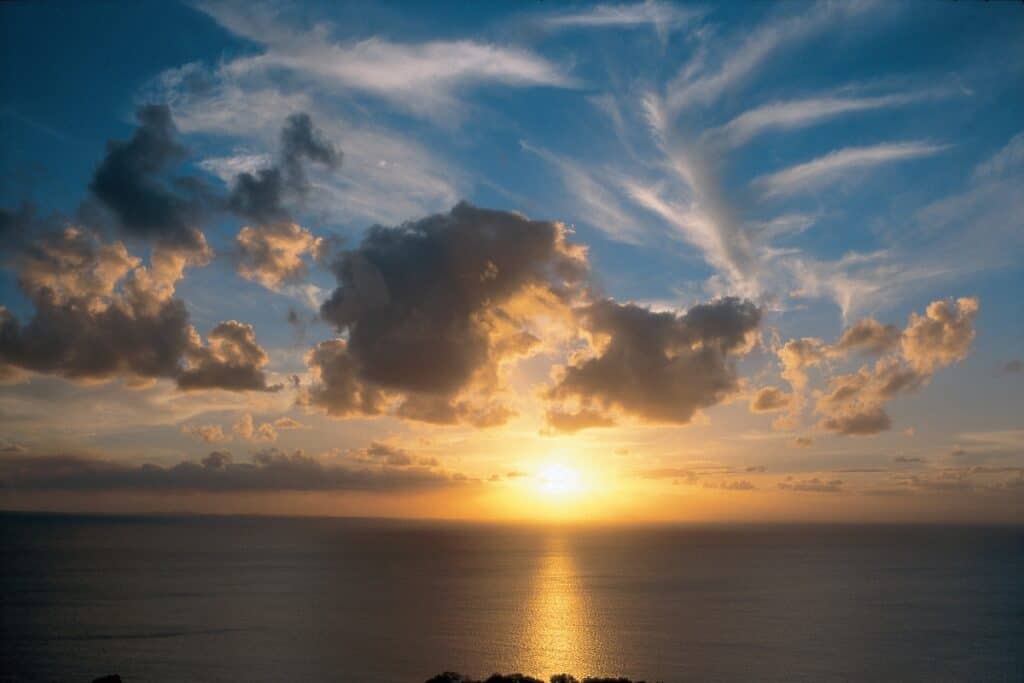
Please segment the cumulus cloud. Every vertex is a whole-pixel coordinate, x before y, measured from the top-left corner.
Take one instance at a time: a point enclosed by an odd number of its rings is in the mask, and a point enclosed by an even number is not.
[[[929,373],[938,368],[963,360],[968,353],[975,334],[973,325],[979,309],[977,298],[965,297],[954,302],[946,300],[934,301],[928,306],[924,315],[911,314],[910,321],[902,337],[902,349],[904,357],[920,372]]]
[[[169,171],[187,158],[187,149],[176,140],[176,132],[170,111],[166,105],[152,104],[140,108],[136,114],[139,125],[128,141],[110,140],[107,145],[107,154],[96,169],[89,187],[93,194],[115,217],[119,226],[126,234],[180,248],[203,249],[205,244],[198,226],[210,206],[211,191],[201,179],[193,176],[169,177]]]
[[[847,329],[833,346],[832,351],[837,353],[858,352],[880,354],[891,350],[900,344],[902,333],[895,325],[884,325],[871,318],[867,318],[859,321]]]
[[[822,419],[819,425],[825,430],[846,435],[872,435],[891,428],[892,422],[883,405],[895,397],[916,391],[928,383],[936,370],[962,360],[968,354],[975,334],[974,323],[979,304],[977,298],[962,298],[956,301],[940,300],[930,303],[923,316],[912,312],[905,330],[867,318],[847,328],[836,342],[830,346],[817,337],[791,340],[777,349],[783,376],[793,388],[793,410],[779,426],[790,429],[797,428],[808,383],[807,368],[821,366],[831,370],[831,361],[839,361],[854,353],[881,355],[873,365],[866,365],[851,373],[827,375],[825,391],[817,392],[816,409]]]
[[[286,452],[275,448],[258,452],[251,462],[236,462],[227,451],[214,451],[198,462],[184,461],[169,467],[146,463],[139,465],[79,455],[0,455],[0,485],[9,490],[176,492],[197,491],[213,493],[291,491],[351,491],[406,492],[458,485],[466,479],[437,469],[421,466],[394,468],[385,464],[359,467],[327,463],[298,451]]]
[[[208,443],[215,443],[230,440],[230,436],[226,435],[220,425],[185,425],[181,428],[183,433]]]
[[[306,360],[316,380],[305,395],[305,403],[323,408],[329,415],[378,414],[397,401],[397,412],[409,418],[437,422],[471,421],[488,422],[510,413],[496,408],[489,399],[501,386],[500,371],[502,363],[534,352],[541,340],[536,328],[538,318],[564,315],[586,281],[587,269],[585,251],[567,242],[567,231],[561,224],[527,219],[520,214],[482,209],[463,203],[448,212],[396,227],[371,227],[357,249],[343,251],[332,266],[339,286],[321,308],[321,317],[348,338],[325,341],[312,350]],[[472,388],[474,396],[463,395]]]
[[[250,325],[232,320],[219,323],[210,331],[207,345],[193,343],[185,353],[186,365],[177,376],[178,387],[185,390],[218,388],[233,391],[277,391],[282,385],[269,386],[263,368],[270,362],[267,354],[256,341],[254,328]]]
[[[267,441],[271,442],[276,441],[278,435],[274,424],[266,422],[257,425],[252,415],[247,413],[242,416],[232,427],[233,433],[242,440],[257,441]]]
[[[750,402],[750,410],[755,413],[763,413],[780,411],[790,406],[792,400],[792,396],[774,387],[764,387],[756,392]]]
[[[609,300],[599,301],[580,310],[580,323],[593,336],[593,347],[590,353],[578,357],[557,371],[555,384],[546,393],[551,401],[576,405],[586,410],[606,414],[621,412],[645,421],[684,424],[689,422],[697,411],[719,403],[739,388],[734,359],[749,348],[761,318],[761,311],[750,302],[731,297],[692,307],[686,313],[658,312],[632,304],[622,304]]]

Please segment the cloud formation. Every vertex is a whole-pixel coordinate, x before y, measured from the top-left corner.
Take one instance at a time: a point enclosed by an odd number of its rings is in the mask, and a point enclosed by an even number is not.
[[[737,390],[739,384],[733,359],[748,350],[761,320],[761,312],[753,303],[733,298],[726,298],[693,307],[684,313],[657,312],[635,305],[602,300],[580,310],[580,323],[593,336],[594,344],[590,354],[579,357],[557,371],[555,384],[547,391],[547,399],[567,405],[560,412],[588,412],[609,415],[620,412],[644,421],[687,424],[698,410],[715,405]]]
[[[184,302],[174,297],[175,286],[189,266],[205,264],[209,254],[201,249],[155,245],[148,265],[130,254],[121,242],[105,244],[81,228],[69,224],[58,233],[43,234],[15,248],[12,262],[20,286],[32,304],[33,314],[24,324],[7,308],[0,306],[0,367],[60,376],[68,379],[96,381],[122,377],[137,383],[161,378],[174,379],[181,389],[218,388],[234,391],[270,389],[262,369],[268,359],[257,343],[251,326],[231,321],[218,324],[210,333],[208,346],[189,323]],[[197,244],[206,245],[200,232]]]
[[[873,365],[866,365],[851,373],[839,374],[827,373],[826,389],[818,393],[815,407],[822,419],[819,425],[825,430],[846,435],[872,435],[891,428],[892,421],[884,409],[885,403],[898,396],[914,392],[929,382],[935,371],[966,358],[975,335],[974,324],[979,308],[977,298],[961,298],[955,301],[940,300],[930,303],[923,316],[913,312],[904,331],[869,318],[859,321],[845,330],[835,344],[828,345],[816,337],[791,340],[777,349],[783,376],[793,388],[793,409],[784,421],[777,423],[780,428],[793,429],[798,426],[808,380],[806,369],[817,366],[831,368],[831,363],[840,361],[854,353],[881,355]]]
[[[500,389],[500,365],[531,352],[541,340],[534,332],[534,317],[566,310],[585,283],[587,268],[585,252],[567,241],[567,231],[561,224],[527,219],[520,214],[482,209],[463,203],[445,213],[396,227],[372,227],[358,248],[342,252],[332,267],[339,285],[321,308],[321,317],[348,338],[325,341],[312,350],[306,360],[317,381],[306,394],[306,404],[322,407],[329,415],[380,414],[390,402],[399,401],[398,411],[406,417],[436,422],[462,421],[464,415],[493,414],[493,408],[466,405],[459,394],[470,388],[484,401]]]
[[[97,199],[114,215],[120,228],[128,235],[154,241],[165,246],[202,250],[206,246],[199,227],[210,206],[211,190],[201,179],[193,176],[169,177],[168,172],[187,158],[187,149],[176,141],[176,130],[167,105],[151,104],[139,108],[136,114],[139,125],[128,141],[110,140],[107,145],[107,155],[97,167],[89,187]]]
[[[431,467],[354,466],[327,463],[304,454],[302,450],[287,452],[275,449],[258,452],[251,462],[236,462],[228,451],[213,451],[199,462],[184,461],[170,467],[148,464],[136,465],[80,455],[16,455],[0,454],[0,486],[9,491],[63,491],[206,492],[210,493],[296,491],[344,491],[409,492],[457,485],[465,479]]]

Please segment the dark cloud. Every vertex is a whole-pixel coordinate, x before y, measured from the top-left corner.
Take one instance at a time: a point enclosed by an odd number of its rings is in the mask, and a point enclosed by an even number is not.
[[[823,428],[844,435],[858,435],[863,436],[876,434],[891,428],[891,420],[884,410],[876,406],[864,406],[845,411],[825,418],[821,423]]]
[[[184,303],[174,297],[175,286],[187,267],[207,258],[203,252],[155,246],[148,266],[130,254],[121,242],[104,244],[83,229],[68,226],[58,233],[42,235],[21,246],[12,262],[20,286],[33,305],[33,313],[25,323],[0,305],[0,370],[13,368],[24,371],[56,375],[74,380],[105,380],[120,376],[134,380],[175,379],[182,388],[217,387],[233,390],[267,389],[261,368],[266,360],[249,327],[233,322],[220,324],[210,335],[210,346],[204,346],[190,323]]]
[[[189,176],[169,177],[169,171],[187,158],[188,150],[176,140],[176,130],[168,107],[159,103],[140,107],[136,113],[139,126],[128,141],[112,140],[107,143],[107,153],[96,169],[89,188],[95,196],[115,217],[119,226],[126,234],[181,248],[198,249],[204,246],[199,227],[212,202],[213,193],[201,179]]]
[[[799,480],[792,477],[787,477],[785,481],[778,483],[778,489],[801,492],[834,493],[838,493],[842,491],[843,481],[838,479],[826,481],[816,477],[807,479]]]
[[[455,477],[439,470],[423,467],[357,467],[327,464],[303,454],[301,450],[291,452],[269,449],[256,454],[252,462],[238,463],[226,451],[214,451],[198,462],[182,462],[170,467],[147,464],[136,465],[77,455],[0,455],[0,483],[6,490],[119,491],[169,491],[237,492],[254,491],[371,491],[392,492],[413,491],[454,485]]]
[[[903,464],[922,464],[928,461],[924,459],[919,457],[907,456],[897,456],[893,458],[893,462]]]
[[[265,226],[292,221],[290,214],[284,204],[290,198],[302,199],[308,192],[309,186],[303,166],[303,160],[316,162],[332,169],[340,165],[343,154],[315,128],[309,115],[305,113],[297,113],[288,118],[281,132],[280,141],[280,163],[251,173],[247,172],[239,174],[233,182],[227,204],[232,212],[261,226]]]
[[[810,447],[813,443],[813,439],[803,436],[799,436],[794,439],[792,443],[796,447],[801,448],[805,448]]]
[[[733,298],[726,298],[695,306],[684,314],[654,312],[644,307],[604,299],[581,310],[581,323],[597,340],[597,354],[566,366],[547,395],[551,400],[573,402],[588,410],[609,413],[619,411],[647,421],[684,424],[690,421],[697,410],[715,405],[738,389],[734,358],[748,347],[761,319],[761,312],[753,303]]]
[[[498,409],[487,399],[499,386],[500,363],[532,351],[540,340],[531,332],[534,315],[552,308],[564,308],[586,279],[586,263],[583,251],[567,243],[565,227],[557,223],[530,220],[519,214],[481,209],[462,202],[449,212],[396,227],[371,227],[358,248],[341,252],[333,267],[339,286],[321,308],[321,317],[349,338],[320,344],[307,359],[319,382],[309,390],[308,403],[323,407],[329,414],[380,413],[388,401],[400,401],[396,413],[407,418],[443,423],[456,422],[498,423],[509,416],[507,409]],[[460,393],[473,388],[477,399],[457,399]]]

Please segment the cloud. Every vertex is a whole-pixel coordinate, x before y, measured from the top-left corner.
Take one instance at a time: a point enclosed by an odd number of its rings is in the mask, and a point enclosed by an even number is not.
[[[779,101],[768,103],[742,113],[723,125],[705,132],[704,137],[712,142],[734,147],[739,146],[764,133],[774,131],[786,131],[813,125],[844,114],[902,106],[940,93],[934,92],[919,92],[860,97],[840,96],[826,96],[787,101]]]
[[[795,447],[800,448],[805,448],[810,447],[813,443],[813,439],[806,437],[801,436],[795,438],[792,443]]]
[[[670,109],[674,111],[709,105],[744,82],[778,52],[794,46],[831,26],[845,22],[873,7],[874,2],[849,2],[845,3],[817,2],[789,16],[774,17],[752,30],[744,30],[739,41],[723,41],[721,54],[717,60],[704,49],[696,50],[692,59],[679,72],[666,89],[666,99]]]
[[[840,338],[829,351],[839,354],[844,354],[852,351],[879,354],[892,350],[899,345],[902,335],[901,331],[894,325],[883,325],[870,317],[858,322],[845,330]]]
[[[583,165],[521,141],[522,148],[540,157],[558,170],[571,197],[572,203],[570,211],[578,211],[580,218],[590,226],[602,232],[612,240],[629,244],[641,244],[644,239],[644,228],[615,198],[615,189],[598,177],[594,172]]]
[[[252,462],[238,463],[226,451],[213,451],[199,463],[184,461],[170,467],[148,464],[136,465],[79,455],[0,455],[0,484],[7,490],[35,491],[44,490],[67,491],[200,492],[215,493],[293,491],[360,491],[400,493],[453,486],[462,481],[447,472],[420,466],[395,468],[385,465],[362,467],[329,464],[304,454],[301,450],[291,452],[269,449],[256,454]]]
[[[286,285],[303,281],[307,277],[308,267],[302,256],[313,251],[319,241],[309,231],[294,223],[279,223],[261,227],[244,226],[236,237],[235,242],[238,252],[237,271],[244,278],[256,282],[273,291],[279,291]]]
[[[1024,372],[1024,363],[1018,359],[1007,361],[1001,370],[1001,374],[1005,375],[1018,374]]]
[[[304,161],[316,162],[332,170],[338,168],[342,161],[342,152],[315,127],[308,113],[300,112],[291,115],[287,118],[280,134],[280,160],[278,164],[262,167],[257,170],[240,172],[234,179],[228,205],[233,212],[262,226],[293,222],[283,203],[287,197],[302,199],[308,194],[310,187],[303,165]]]
[[[747,480],[722,480],[718,481],[706,481],[702,484],[703,488],[710,489],[716,489],[730,491],[750,491],[757,490],[757,487],[751,482]]]
[[[177,375],[178,386],[185,390],[218,388],[233,391],[277,391],[282,385],[269,386],[263,368],[270,362],[267,353],[256,343],[254,328],[250,325],[232,320],[219,323],[208,333],[208,345],[192,344],[185,352],[186,365]]]
[[[195,344],[184,303],[172,297],[175,282],[181,275],[186,260],[161,248],[154,250],[150,267],[145,267],[119,242],[104,245],[85,231],[70,225],[59,234],[40,237],[20,251],[12,262],[21,288],[34,306],[32,317],[24,324],[10,311],[0,306],[0,363],[32,372],[57,375],[76,380],[105,380],[121,374],[146,379],[178,376],[182,356]]]
[[[1024,167],[1024,132],[1020,132],[1011,138],[1004,147],[991,157],[978,165],[973,172],[973,179],[978,180],[985,180],[1004,176],[1014,171]]]
[[[802,163],[755,179],[752,183],[768,197],[786,196],[808,192],[842,179],[844,172],[854,169],[867,168],[893,162],[930,156],[947,149],[947,145],[938,145],[917,141],[909,141],[839,149],[811,161]]]
[[[955,303],[945,300],[934,301],[927,307],[925,315],[911,314],[906,328],[901,334],[872,320],[860,321],[848,330],[833,347],[824,347],[824,353],[841,356],[851,349],[893,349],[892,353],[881,358],[872,367],[864,366],[854,373],[833,376],[828,381],[828,389],[817,399],[817,411],[824,416],[821,425],[826,430],[848,435],[869,435],[888,430],[892,422],[883,407],[886,402],[899,395],[915,391],[929,382],[934,371],[966,358],[975,334],[973,324],[978,311],[978,299],[962,298]],[[899,339],[899,348],[895,346],[895,339]]]
[[[967,355],[975,335],[974,323],[979,307],[978,298],[964,297],[956,301],[938,300],[929,304],[924,315],[911,314],[910,321],[902,337],[902,349],[904,357],[922,373],[930,373],[936,369],[964,359]]]
[[[750,411],[756,413],[762,413],[775,412],[787,408],[792,403],[792,396],[774,387],[764,387],[756,392],[750,403]]]
[[[232,427],[234,434],[243,440],[254,441],[265,441],[272,442],[277,440],[277,432],[274,424],[266,422],[256,425],[253,416],[247,413],[242,416]]]
[[[292,430],[307,429],[309,426],[292,418],[285,416],[274,421],[273,426],[278,430]]]
[[[572,434],[585,429],[599,427],[609,427],[615,424],[614,419],[598,411],[583,409],[573,412],[554,409],[548,411],[545,416],[546,428],[552,433],[563,433]]]
[[[151,240],[167,246],[203,250],[206,246],[198,227],[209,208],[211,191],[199,178],[187,176],[167,177],[167,172],[186,158],[188,150],[176,141],[176,130],[167,106],[154,104],[139,108],[136,114],[139,126],[128,141],[110,140],[107,145],[107,154],[97,168],[90,184],[90,190],[116,218],[119,225],[126,234]]]
[[[823,480],[817,477],[806,479],[795,479],[792,477],[787,477],[785,481],[778,483],[778,488],[784,490],[799,492],[832,493],[838,493],[842,492],[843,481],[838,479],[830,480]]]
[[[546,393],[550,401],[577,404],[584,409],[607,414],[620,411],[645,421],[687,424],[698,410],[715,405],[739,388],[733,360],[748,348],[761,319],[761,311],[753,304],[732,297],[694,306],[682,315],[671,312],[657,313],[643,307],[606,300],[596,302],[580,311],[581,325],[594,337],[595,345],[590,355],[577,358],[557,372],[555,384]]]
[[[552,30],[581,29],[629,29],[651,27],[663,38],[670,32],[679,29],[702,14],[702,10],[691,8],[684,8],[672,3],[647,0],[648,1],[625,4],[598,4],[579,11],[568,11],[549,15],[540,20],[543,26]]]
[[[540,56],[523,48],[496,45],[468,40],[397,43],[378,37],[349,42],[333,40],[325,23],[309,31],[294,30],[284,18],[264,5],[241,9],[229,3],[207,2],[199,6],[229,31],[260,44],[263,49],[259,54],[237,58],[224,64],[223,69],[236,78],[266,77],[278,72],[285,72],[341,92],[354,91],[379,97],[402,109],[434,118],[455,114],[459,108],[456,95],[461,89],[490,84],[518,87],[570,87],[574,82],[562,69]]]
[[[500,389],[500,364],[534,351],[541,338],[533,333],[535,315],[567,315],[568,308],[587,278],[586,252],[567,242],[567,232],[561,224],[527,219],[520,214],[476,208],[463,202],[448,212],[396,227],[372,227],[358,248],[342,252],[332,267],[339,285],[321,308],[321,318],[348,337],[319,344],[306,359],[317,380],[306,394],[306,404],[322,407],[331,415],[379,414],[390,401],[399,400],[398,414],[440,423],[461,419],[460,412],[468,416],[495,414],[490,406],[465,407],[463,392],[473,388],[480,399],[487,399]]]
[[[213,443],[222,442],[230,440],[230,436],[226,435],[221,427],[222,426],[209,424],[207,425],[182,425],[182,433],[201,440],[207,443]]]

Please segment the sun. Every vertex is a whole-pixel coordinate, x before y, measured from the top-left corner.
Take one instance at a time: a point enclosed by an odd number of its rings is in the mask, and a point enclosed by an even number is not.
[[[562,498],[568,497],[578,494],[582,489],[582,482],[580,474],[577,470],[559,463],[552,463],[544,466],[538,471],[536,477],[537,487],[540,492],[548,496]]]

